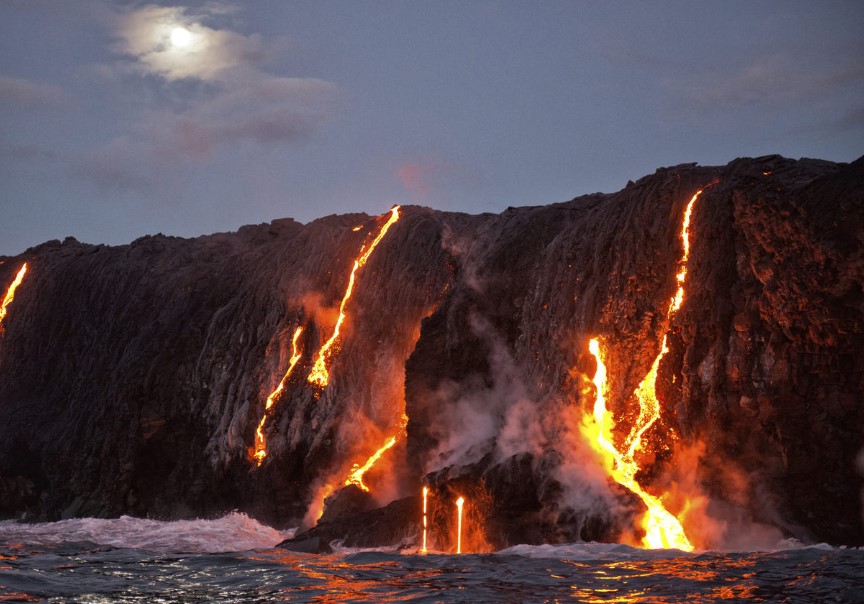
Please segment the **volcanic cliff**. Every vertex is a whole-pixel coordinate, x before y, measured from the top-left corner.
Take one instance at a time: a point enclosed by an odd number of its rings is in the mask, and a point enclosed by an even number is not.
[[[359,544],[415,541],[419,534],[419,489],[427,484],[436,500],[430,524],[441,548],[447,547],[452,494],[467,495],[474,548],[583,539],[616,540],[630,532],[640,503],[609,478],[582,429],[597,393],[589,385],[598,365],[587,349],[590,337],[606,344],[610,407],[621,427],[634,420],[633,391],[650,369],[665,334],[669,344],[656,379],[661,418],[649,429],[638,481],[685,515],[695,509],[712,527],[691,525],[700,546],[732,545],[738,531],[768,530],[801,539],[862,545],[861,478],[855,467],[864,439],[864,159],[846,164],[768,156],[711,168],[688,164],[662,169],[613,194],[593,194],[562,203],[474,216],[407,206],[361,267],[354,264],[388,219],[358,214],[326,217],[305,225],[286,219],[194,239],[152,235],[118,247],[52,241],[0,261],[0,295],[26,261],[28,269],[0,330],[0,516],[36,519],[123,514],[172,518],[212,515],[236,509],[278,526],[315,523],[324,498],[336,490],[315,534]],[[672,318],[666,310],[676,287],[683,210],[697,190],[703,190],[692,216],[685,302]],[[295,351],[300,358],[266,416],[266,454],[259,468],[252,453],[267,398],[284,376]],[[328,359],[330,379],[325,387],[306,381],[342,310],[344,322]],[[396,441],[362,478],[369,493],[355,485],[339,491],[351,472],[391,438]],[[304,328],[293,349],[291,334]]]

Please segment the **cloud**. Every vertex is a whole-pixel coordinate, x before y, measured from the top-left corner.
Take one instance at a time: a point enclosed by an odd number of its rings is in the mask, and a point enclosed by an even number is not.
[[[406,163],[397,167],[396,172],[396,176],[404,187],[411,192],[424,197],[428,192],[430,186],[428,180],[430,170],[424,166],[416,163]]]
[[[8,77],[0,76],[0,106],[32,110],[49,108],[61,105],[67,100],[66,94],[59,86]]]
[[[160,183],[160,171],[153,165],[151,152],[145,144],[135,142],[121,136],[100,149],[84,154],[73,161],[72,170],[74,175],[93,184],[102,191],[137,191],[141,192],[152,191]]]
[[[195,12],[189,8],[151,5],[115,13],[108,20],[116,39],[113,51],[120,56],[120,71],[110,69],[115,75],[152,78],[159,86],[147,108],[129,119],[130,129],[117,135],[111,142],[76,161],[75,174],[101,188],[144,190],[159,187],[164,175],[177,174],[209,161],[218,150],[236,154],[241,146],[258,150],[310,140],[328,122],[337,92],[335,84],[316,78],[302,78],[271,74],[263,70],[263,63],[273,50],[259,34],[244,35],[228,28],[237,9],[231,4],[209,3]],[[184,33],[172,41],[172,37],[179,29]]]
[[[829,66],[804,65],[788,55],[774,55],[756,58],[728,72],[713,72],[686,86],[686,95],[698,105],[711,108],[731,108],[754,103],[775,103],[779,101],[795,101],[821,98],[864,85],[864,64],[859,60],[836,61]]]
[[[264,44],[260,35],[254,34],[246,36],[226,29],[212,29],[201,21],[214,17],[213,11],[207,9],[196,15],[189,15],[185,7],[164,7],[151,5],[123,13],[117,17],[116,33],[118,40],[117,51],[134,59],[136,68],[145,73],[157,75],[168,81],[191,79],[206,81],[218,81],[233,69],[258,64],[264,56]],[[172,36],[179,28],[188,32],[188,44],[178,45],[172,41]]]
[[[13,162],[28,162],[34,160],[53,160],[57,158],[57,154],[52,150],[42,146],[25,144],[6,144],[0,146],[0,158],[4,163]]]
[[[464,166],[455,161],[437,158],[422,158],[398,163],[391,173],[409,193],[416,198],[428,200],[434,196],[438,202],[443,192],[454,183],[471,183],[472,175],[466,170]]]

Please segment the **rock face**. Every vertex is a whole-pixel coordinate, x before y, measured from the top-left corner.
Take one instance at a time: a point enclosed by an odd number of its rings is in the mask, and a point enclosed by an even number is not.
[[[770,156],[711,167],[685,165],[659,170],[614,194],[596,194],[549,206],[509,209],[498,215],[469,216],[408,207],[357,274],[326,389],[305,382],[320,346],[330,336],[354,260],[385,221],[361,215],[332,216],[304,225],[288,220],[190,240],[154,235],[117,248],[51,241],[0,264],[0,286],[4,291],[24,260],[30,267],[5,320],[0,338],[0,516],[42,519],[88,515],[202,516],[238,508],[276,526],[295,525],[392,435],[399,441],[366,476],[370,498],[340,495],[317,529],[297,540],[347,538],[348,545],[403,543],[420,535],[418,492],[422,482],[431,487],[430,536],[439,549],[452,548],[452,498],[461,493],[470,501],[465,521],[474,552],[510,544],[623,538],[640,512],[637,500],[610,480],[579,429],[594,400],[588,338],[599,337],[607,344],[611,410],[622,428],[638,414],[631,393],[648,371],[667,333],[669,346],[656,380],[662,418],[648,431],[639,482],[654,493],[681,492],[722,528],[696,536],[702,546],[733,543],[735,527],[772,527],[797,538],[864,544],[856,458],[864,444],[864,162],[844,164]],[[301,358],[265,425],[269,453],[259,469],[249,455],[266,398],[283,376],[292,353],[291,334],[301,324]],[[666,311],[676,286],[683,208],[698,189],[704,189],[693,212],[684,305],[670,321]]]

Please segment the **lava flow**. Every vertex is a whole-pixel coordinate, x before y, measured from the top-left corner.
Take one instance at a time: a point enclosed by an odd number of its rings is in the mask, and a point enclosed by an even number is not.
[[[284,389],[285,385],[298,361],[300,360],[302,353],[298,348],[298,341],[303,331],[303,326],[298,326],[295,330],[292,340],[292,356],[290,360],[288,368],[282,379],[276,388],[267,398],[263,415],[256,430],[255,443],[255,450],[253,456],[257,461],[259,468],[267,454],[267,447],[263,429],[269,414],[271,408]]]
[[[593,381],[597,390],[593,413],[595,424],[593,431],[590,426],[585,428],[585,432],[596,432],[591,435],[598,451],[602,454],[606,468],[614,480],[638,496],[646,504],[647,512],[642,519],[642,527],[646,532],[643,543],[647,548],[675,548],[691,552],[693,549],[678,519],[665,509],[660,499],[644,491],[635,478],[640,468],[630,453],[621,453],[612,442],[612,434],[615,424],[611,414],[606,408],[606,369],[598,339],[591,339],[589,347],[597,362],[597,370]]]
[[[457,510],[457,546],[456,553],[461,555],[462,519],[464,498],[460,496],[456,502]]]
[[[346,305],[352,294],[357,270],[365,265],[375,248],[385,235],[389,229],[400,217],[399,212],[400,206],[396,205],[391,210],[391,215],[367,249],[365,245],[361,248],[360,255],[355,261],[349,278],[349,282],[340,305],[339,316],[331,336],[320,349],[314,365],[307,379],[309,383],[316,385],[321,388],[325,387],[329,381],[329,372],[327,365],[331,355],[333,346],[337,343],[340,335],[340,329],[345,318]]]
[[[424,485],[423,490],[423,516],[422,520],[423,524],[422,543],[422,552],[426,554],[427,550],[427,507],[428,487]]]
[[[28,268],[27,263],[24,263],[9,287],[0,306],[0,332],[2,332],[2,324],[7,314],[7,308],[14,299],[16,290],[23,280]]]
[[[639,405],[639,414],[620,450],[615,446],[612,436],[615,424],[611,414],[606,408],[607,376],[603,352],[599,340],[593,338],[588,345],[597,363],[597,371],[594,378],[596,395],[593,413],[594,425],[585,425],[583,429],[593,446],[603,457],[607,470],[617,482],[639,496],[648,509],[642,520],[642,527],[645,532],[642,545],[649,548],[675,548],[687,551],[694,550],[678,519],[665,509],[660,499],[644,491],[635,478],[640,468],[635,457],[642,447],[642,436],[660,417],[660,406],[656,393],[656,379],[661,360],[668,351],[667,336],[664,335],[659,353],[652,364],[651,368],[634,392]],[[676,276],[677,289],[668,307],[667,322],[679,310],[684,298],[684,287],[690,250],[689,227],[694,206],[703,190],[699,190],[691,198],[686,208],[681,230],[683,253]]]
[[[356,485],[368,493],[370,488],[363,482],[363,477],[366,472],[373,467],[373,466],[384,453],[395,445],[397,437],[393,436],[388,439],[386,443],[369,458],[363,466],[359,466],[359,464],[355,464],[349,477],[345,480],[344,485],[347,486],[352,484]]]

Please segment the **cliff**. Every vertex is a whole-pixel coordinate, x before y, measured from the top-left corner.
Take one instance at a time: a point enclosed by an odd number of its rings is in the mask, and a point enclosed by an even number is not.
[[[740,527],[768,527],[788,536],[848,544],[864,544],[856,458],[862,447],[864,375],[864,160],[844,164],[770,156],[711,167],[684,165],[659,170],[613,194],[595,194],[548,206],[511,208],[498,215],[469,216],[408,206],[356,274],[339,337],[329,358],[330,383],[321,388],[306,381],[321,346],[332,334],[355,260],[370,244],[388,217],[330,216],[304,226],[289,219],[190,240],[156,235],[117,248],[51,241],[0,263],[0,288],[3,292],[25,260],[29,268],[4,321],[0,345],[0,515],[39,519],[89,515],[204,516],[237,508],[278,527],[316,520],[322,499],[392,436],[397,442],[363,478],[371,493],[321,523],[383,516],[373,509],[401,497],[402,530],[387,532],[389,540],[416,538],[419,528],[404,510],[424,483],[434,489],[438,543],[447,545],[450,493],[471,494],[475,550],[509,543],[622,538],[639,512],[638,501],[609,479],[580,429],[597,393],[587,386],[596,369],[587,341],[598,336],[606,344],[610,408],[623,427],[635,417],[632,392],[648,372],[666,333],[670,347],[658,369],[657,392],[662,418],[645,434],[650,446],[641,459],[640,482],[681,510],[697,508],[713,528],[694,529],[700,544],[732,544]],[[666,306],[675,292],[683,209],[698,189],[705,189],[693,211],[685,302],[671,319]],[[268,452],[259,468],[251,454],[265,402],[290,365],[293,331],[302,325],[298,362],[263,427]],[[375,542],[367,527],[354,542]],[[345,526],[326,538],[348,536]]]

